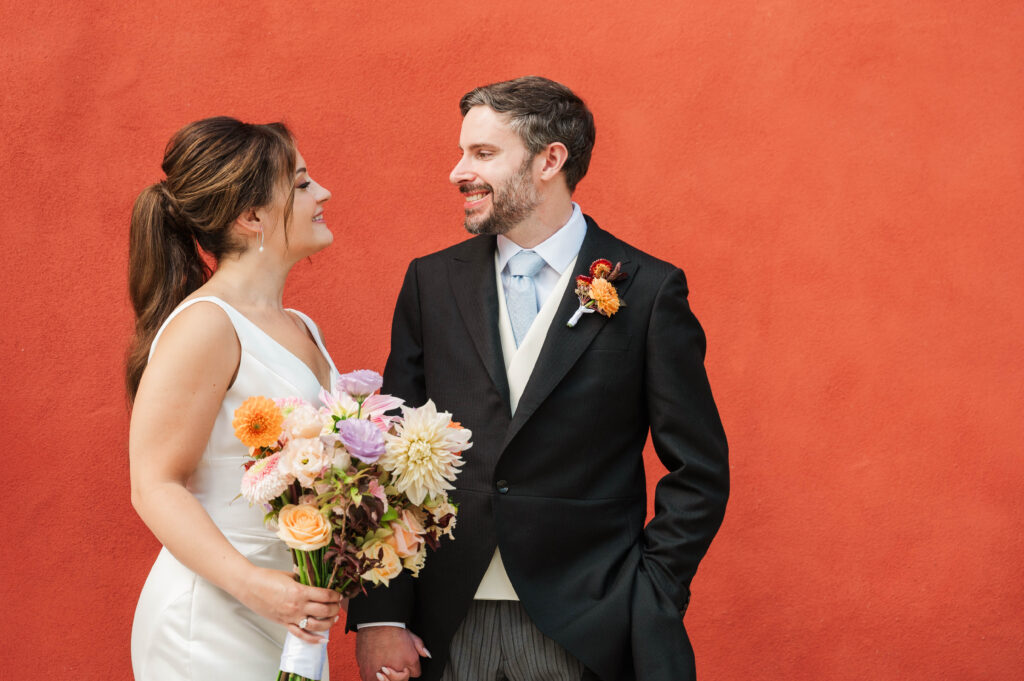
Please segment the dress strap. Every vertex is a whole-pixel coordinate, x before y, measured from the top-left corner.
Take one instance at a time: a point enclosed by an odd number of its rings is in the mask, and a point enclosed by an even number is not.
[[[166,320],[162,324],[152,342],[149,354],[150,360],[158,342],[168,324],[181,312],[196,303],[203,302],[209,302],[214,304],[221,308],[228,316],[235,330],[236,335],[239,339],[240,345],[242,342],[242,338],[238,328],[238,319],[234,316],[240,314],[232,307],[227,303],[219,298],[212,296],[202,296],[185,301],[172,311]]]
[[[304,323],[317,344],[321,353],[327,360],[334,374],[338,373],[337,369],[330,354],[326,348],[318,326],[308,315],[298,310],[291,308],[287,308],[288,311],[298,316]]]

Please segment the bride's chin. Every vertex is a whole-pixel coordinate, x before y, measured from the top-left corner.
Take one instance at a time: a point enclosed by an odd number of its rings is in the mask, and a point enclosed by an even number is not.
[[[334,234],[325,230],[325,234],[307,248],[307,252],[305,258],[319,252],[330,246],[334,240]]]

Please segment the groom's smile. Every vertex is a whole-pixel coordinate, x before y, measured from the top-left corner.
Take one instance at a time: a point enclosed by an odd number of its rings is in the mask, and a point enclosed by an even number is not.
[[[459,188],[465,199],[464,207],[467,213],[483,206],[484,202],[492,193],[490,186],[474,186],[464,185]]]

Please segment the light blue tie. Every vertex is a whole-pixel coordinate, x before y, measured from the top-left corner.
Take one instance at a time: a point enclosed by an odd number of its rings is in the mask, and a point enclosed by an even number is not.
[[[544,259],[532,250],[522,250],[510,259],[507,265],[510,277],[506,293],[506,301],[517,348],[521,344],[538,312],[537,293],[534,277],[545,265]]]

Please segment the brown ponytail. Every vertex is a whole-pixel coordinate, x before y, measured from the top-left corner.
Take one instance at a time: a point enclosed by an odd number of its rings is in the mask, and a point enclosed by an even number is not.
[[[162,166],[167,179],[142,190],[134,205],[130,227],[129,262],[129,291],[136,318],[136,327],[126,360],[126,384],[129,402],[133,402],[156,332],[178,304],[210,278],[211,270],[202,256],[202,250],[217,260],[244,249],[232,235],[231,224],[246,210],[270,205],[277,189],[287,182],[284,223],[290,218],[292,185],[296,156],[294,141],[284,124],[250,125],[225,116],[195,122],[179,130],[167,145]]]

